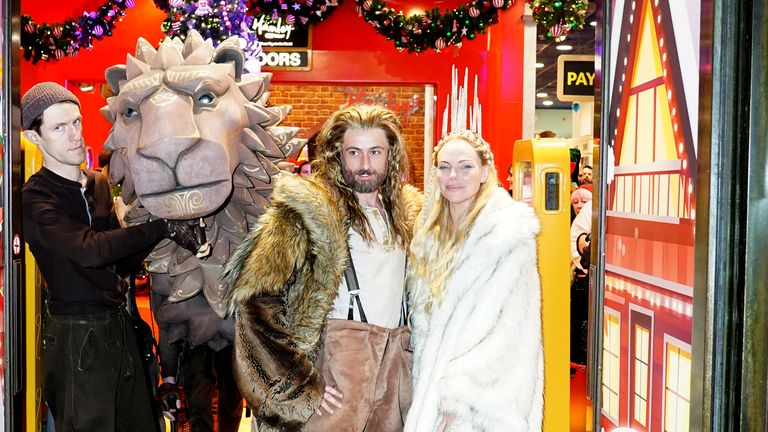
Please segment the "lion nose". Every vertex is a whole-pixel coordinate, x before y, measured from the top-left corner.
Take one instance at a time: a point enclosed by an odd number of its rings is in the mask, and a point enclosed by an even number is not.
[[[153,97],[143,103],[141,109],[141,114],[144,119],[137,151],[146,157],[159,159],[169,167],[174,168],[180,155],[186,150],[195,145],[200,140],[200,133],[195,123],[191,98],[167,93],[161,97]]]

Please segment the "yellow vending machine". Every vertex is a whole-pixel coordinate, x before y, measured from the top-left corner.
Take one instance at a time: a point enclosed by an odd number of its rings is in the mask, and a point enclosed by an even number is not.
[[[42,374],[40,362],[42,350],[42,325],[41,302],[43,282],[35,261],[28,246],[25,245],[25,295],[25,352],[24,356],[25,386],[25,430],[29,432],[38,432],[42,430],[42,424],[44,416],[43,407],[44,403],[42,392]],[[37,147],[22,136],[21,143],[25,181],[42,167],[42,155]]]
[[[555,138],[516,141],[513,153],[513,182],[512,189],[514,198],[528,203],[533,206],[541,222],[541,232],[538,237],[538,263],[542,293],[542,322],[545,374],[543,431],[548,432],[569,431],[570,393],[569,367],[570,363],[570,288],[569,265],[570,187],[570,160],[568,144],[563,140]]]

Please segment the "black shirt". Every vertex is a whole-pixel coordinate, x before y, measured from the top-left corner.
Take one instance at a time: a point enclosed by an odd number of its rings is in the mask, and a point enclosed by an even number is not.
[[[80,183],[61,177],[44,167],[26,182],[22,189],[23,234],[39,266],[48,288],[48,305],[52,314],[92,313],[106,310],[123,304],[125,300],[120,275],[125,275],[143,260],[152,248],[166,233],[165,221],[159,220],[123,229],[119,225],[115,214],[107,180],[101,173],[86,170],[87,182],[84,189]]]

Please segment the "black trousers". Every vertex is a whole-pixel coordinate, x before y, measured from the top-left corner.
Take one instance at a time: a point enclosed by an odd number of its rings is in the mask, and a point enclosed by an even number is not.
[[[236,384],[232,370],[233,365],[232,346],[228,346],[217,352],[205,345],[190,349],[187,366],[186,387],[185,387],[190,416],[190,432],[236,432],[239,428],[243,407],[243,398]],[[217,393],[217,413],[218,427],[214,429],[212,408],[213,404],[214,388]]]
[[[47,320],[43,334],[43,348],[42,359],[44,396],[53,416],[56,432],[114,432],[158,431],[159,424],[154,414],[146,379],[130,317],[124,308],[120,307],[106,312],[70,315],[51,315]]]

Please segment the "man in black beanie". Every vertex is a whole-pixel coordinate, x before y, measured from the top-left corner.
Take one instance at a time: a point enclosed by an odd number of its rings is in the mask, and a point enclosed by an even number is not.
[[[199,246],[190,227],[184,223],[157,220],[123,229],[118,225],[106,178],[97,172],[81,169],[85,156],[79,100],[72,93],[57,83],[45,82],[33,86],[21,99],[23,133],[28,140],[37,145],[43,156],[43,168],[28,179],[22,190],[23,232],[47,285],[47,314],[44,327],[42,360],[44,397],[53,415],[57,432],[82,431],[156,431],[159,423],[154,415],[131,318],[125,308],[125,276],[143,260],[157,242],[168,236],[184,247],[194,251]]]

